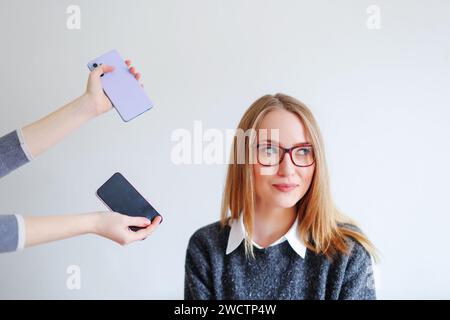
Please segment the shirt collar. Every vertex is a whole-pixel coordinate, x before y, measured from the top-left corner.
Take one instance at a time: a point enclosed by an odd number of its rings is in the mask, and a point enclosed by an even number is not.
[[[241,214],[238,220],[234,219],[230,220],[230,225],[231,229],[229,235],[226,251],[226,254],[229,254],[239,247],[241,243],[246,237],[246,232],[243,221],[243,215]],[[299,219],[297,215],[296,220],[285,235],[270,245],[271,246],[275,245],[287,240],[289,244],[295,252],[299,255],[304,259],[306,252],[306,247],[303,242],[301,238],[300,234],[298,230],[298,225]],[[256,247],[261,248],[256,243],[252,242]]]

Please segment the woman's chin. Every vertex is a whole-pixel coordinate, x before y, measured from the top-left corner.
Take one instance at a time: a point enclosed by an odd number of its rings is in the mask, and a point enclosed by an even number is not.
[[[299,201],[298,197],[290,197],[282,196],[278,196],[274,198],[273,201],[274,206],[286,209],[294,207],[298,202]]]

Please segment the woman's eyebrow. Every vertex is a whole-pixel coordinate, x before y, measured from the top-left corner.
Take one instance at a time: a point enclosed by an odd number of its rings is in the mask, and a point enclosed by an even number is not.
[[[302,142],[300,143],[294,144],[294,146],[309,146],[313,144],[309,142]]]
[[[266,139],[264,140],[263,140],[259,143],[263,143],[265,142],[277,145],[284,147],[284,146],[277,141],[275,141],[270,139]],[[295,144],[294,143],[293,147],[300,146],[309,145],[313,145],[309,142],[300,142]]]

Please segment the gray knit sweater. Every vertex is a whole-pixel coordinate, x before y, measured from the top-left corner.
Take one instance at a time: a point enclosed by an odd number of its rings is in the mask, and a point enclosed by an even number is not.
[[[351,249],[348,255],[339,255],[331,263],[326,257],[307,250],[305,260],[292,249],[287,241],[260,250],[254,246],[255,259],[245,258],[244,240],[237,249],[228,255],[225,254],[230,228],[229,226],[221,227],[219,221],[199,229],[194,233],[189,242],[187,250],[185,266],[185,299],[289,299],[376,299],[371,258],[368,252],[356,241],[348,239]]]

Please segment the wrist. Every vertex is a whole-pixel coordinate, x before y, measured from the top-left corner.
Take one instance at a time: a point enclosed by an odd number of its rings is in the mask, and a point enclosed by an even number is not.
[[[95,103],[95,100],[88,94],[90,93],[85,93],[77,99],[77,106],[81,117],[86,121],[94,118],[98,116],[97,107]]]
[[[92,212],[94,213],[89,213],[85,215],[86,219],[86,233],[91,234],[99,235],[100,231],[100,226],[101,214],[98,212]]]

